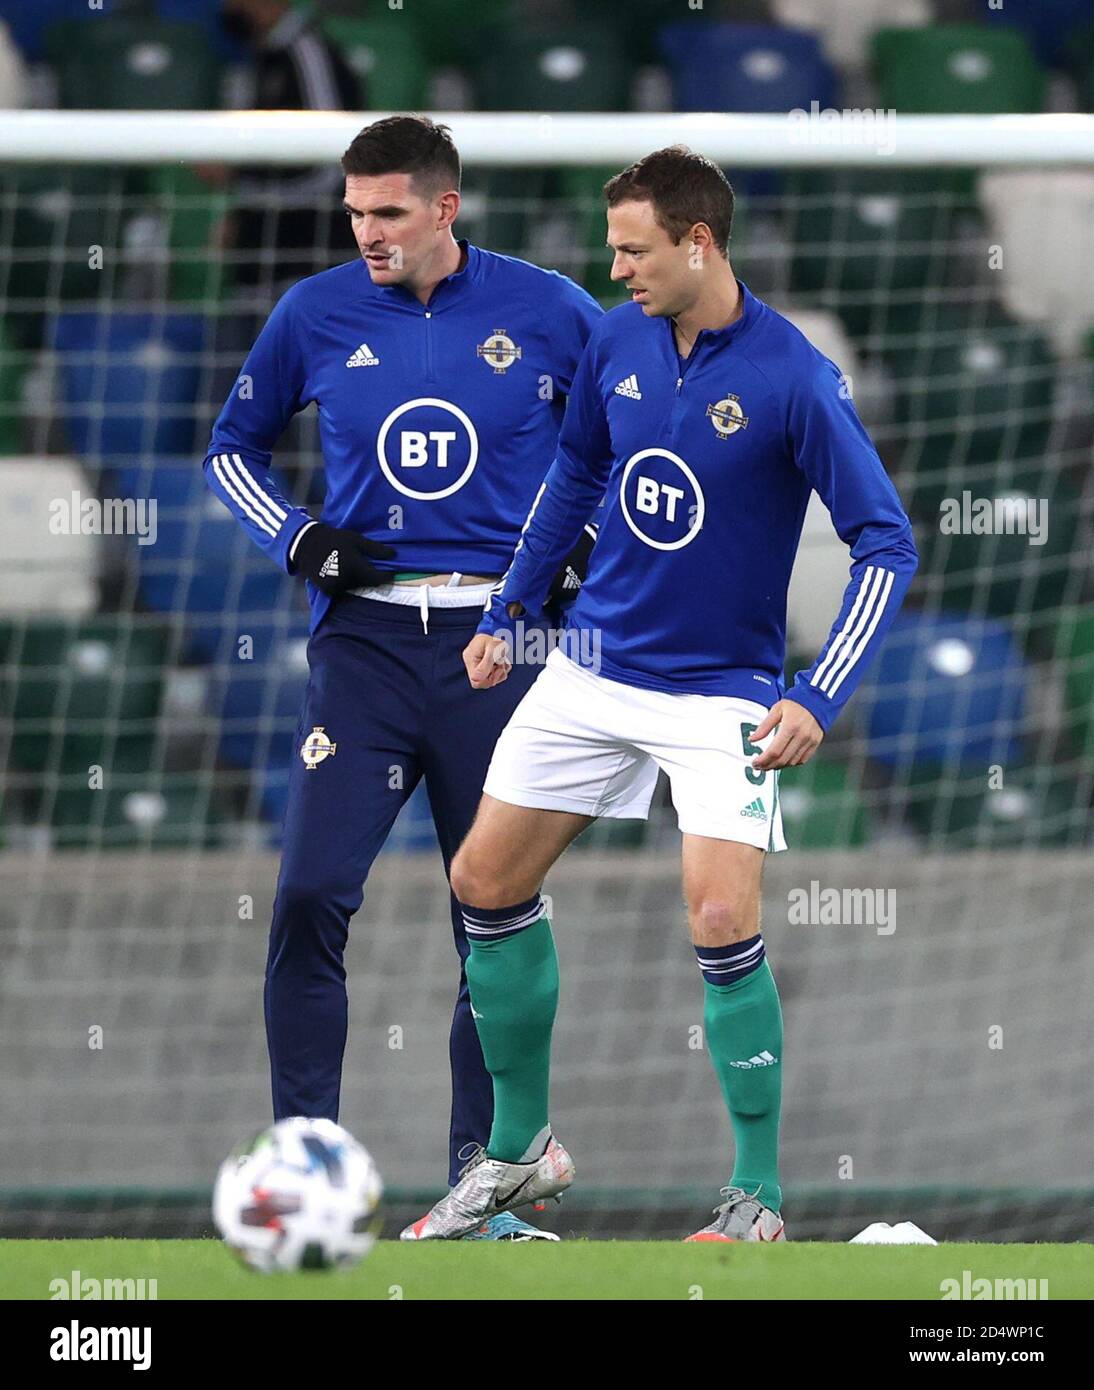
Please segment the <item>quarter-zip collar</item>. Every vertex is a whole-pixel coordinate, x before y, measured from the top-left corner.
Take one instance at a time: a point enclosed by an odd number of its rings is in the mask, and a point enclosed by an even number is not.
[[[423,305],[414,292],[403,284],[375,285],[368,274],[368,269],[362,258],[361,266],[366,279],[366,292],[386,297],[422,312],[434,313],[448,308],[464,300],[477,286],[481,277],[483,257],[482,252],[464,237],[456,241],[462,252],[466,252],[466,262],[462,267],[440,280],[434,288],[427,303]]]
[[[671,362],[682,377],[690,371],[693,363],[699,356],[721,351],[732,342],[740,338],[753,325],[761,310],[761,304],[751,292],[745,282],[738,278],[742,301],[742,314],[731,323],[721,329],[701,329],[697,335],[687,358],[681,358],[677,349],[672,320],[667,317],[664,321]]]

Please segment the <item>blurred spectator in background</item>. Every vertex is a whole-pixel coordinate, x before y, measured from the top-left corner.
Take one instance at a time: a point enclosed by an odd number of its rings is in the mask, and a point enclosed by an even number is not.
[[[222,224],[217,238],[230,267],[235,291],[216,315],[213,366],[202,392],[204,404],[198,426],[207,430],[233,386],[240,366],[274,303],[291,283],[357,255],[342,202],[343,186],[337,159],[340,147],[323,167],[302,169],[298,166],[204,166],[199,172],[211,183],[232,189],[234,207]],[[308,10],[291,6],[288,0],[223,0],[221,22],[231,35],[243,41],[252,56],[243,88],[234,101],[243,109],[278,110],[362,110],[366,103],[359,79],[340,52],[320,30]],[[306,454],[308,424],[294,421],[295,453]],[[284,465],[291,485],[298,464],[291,459]]]
[[[235,209],[223,238],[230,251],[236,285],[255,287],[254,301],[266,308],[286,284],[349,257],[354,249],[341,203],[341,180],[335,161],[318,169],[270,166],[242,167],[234,179]],[[289,0],[223,0],[222,24],[250,48],[253,62],[243,106],[267,110],[362,110],[365,103],[358,76],[314,23],[308,10],[290,6]]]

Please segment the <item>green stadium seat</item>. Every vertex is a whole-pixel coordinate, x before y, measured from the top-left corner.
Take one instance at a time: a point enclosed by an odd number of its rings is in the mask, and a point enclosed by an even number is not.
[[[1080,26],[1071,33],[1067,46],[1067,60],[1069,69],[1075,82],[1080,106],[1085,112],[1094,112],[1094,22]]]
[[[906,501],[924,520],[936,521],[941,499],[959,495],[963,487],[978,488],[1016,482],[1000,470],[1000,461],[1038,457],[1045,450],[1056,391],[1057,366],[1042,334],[1031,326],[1017,323],[994,303],[925,304],[909,318],[909,329],[888,339],[885,355],[900,386],[896,403],[897,418],[907,437],[903,463],[914,479]]]
[[[5,301],[4,319],[11,339],[20,344],[39,345],[48,312],[61,301],[94,300],[117,290],[124,261],[123,234],[131,201],[143,183],[142,174],[120,167],[34,165],[0,168],[0,298]],[[94,265],[88,248],[102,247],[101,265]]]
[[[922,574],[941,586],[940,601],[946,609],[1008,619],[1032,657],[1049,649],[1059,607],[1076,588],[1087,563],[1078,546],[1081,498],[1063,474],[1031,466],[1010,469],[1012,480],[969,485],[970,500],[979,497],[999,505],[1000,521],[1005,526],[1009,515],[1015,528],[1012,533],[942,534],[937,523],[922,529]],[[1038,513],[1044,524],[1042,543],[1035,544],[1017,528],[1029,522],[1028,502],[1048,505]],[[960,504],[962,490],[957,488],[949,494]]]
[[[866,841],[866,808],[847,765],[822,758],[815,759],[801,767],[783,769],[779,774],[779,797],[786,839],[791,849],[830,849],[862,846]]]
[[[1083,844],[1088,834],[1090,809],[1083,801],[1080,786],[1055,766],[1044,765],[1004,771],[1002,787],[989,789],[987,770],[971,779],[924,769],[908,792],[908,820],[934,846],[953,851],[981,849],[1049,848]]]
[[[231,193],[211,187],[189,168],[180,164],[153,169],[149,176],[152,195],[160,204],[167,223],[170,260],[169,294],[172,301],[216,305],[230,286],[231,270],[225,257],[210,244],[214,232],[231,207]]]
[[[476,64],[482,52],[514,23],[515,0],[477,0],[474,5],[457,4],[450,0],[413,0],[405,5],[403,13],[417,25],[418,34],[431,67],[461,67],[469,69]],[[513,92],[512,107],[523,108],[523,75],[516,71],[512,76]],[[368,9],[370,14],[386,7],[383,0],[369,0]]]
[[[484,51],[473,74],[478,106],[488,110],[574,111],[621,111],[627,104],[632,71],[626,52],[618,42],[614,28],[585,24],[580,27],[518,27],[504,34]]]
[[[79,786],[60,789],[49,807],[49,822],[53,831],[53,842],[58,848],[157,849],[211,848],[223,842],[221,815],[210,778],[194,774],[167,774],[143,771],[134,771],[109,775],[103,789],[95,792]]]
[[[58,76],[60,106],[72,109],[184,110],[215,108],[219,103],[220,64],[207,36],[198,25],[166,22],[150,16],[117,12],[103,15],[90,24],[81,20],[62,20],[49,27],[45,39],[47,56]]]
[[[13,768],[26,772],[69,772],[86,777],[89,765],[108,765],[119,743],[142,742],[153,734],[160,709],[170,634],[163,627],[138,625],[139,620],[102,618],[85,621],[32,622],[25,626],[5,625],[0,636],[4,665],[0,688],[0,709],[15,723],[10,755]]]
[[[0,455],[17,455],[23,452],[24,430],[23,381],[28,364],[29,354],[10,343],[2,320],[0,320]]]
[[[621,297],[620,288],[610,280],[612,256],[605,243],[607,227],[605,203],[602,194],[603,184],[618,170],[610,166],[564,167],[556,171],[556,193],[568,208],[573,219],[576,263],[568,273],[595,297],[605,301]]]
[[[345,15],[333,15],[322,19],[323,30],[361,79],[368,109],[398,111],[419,109],[425,105],[429,66],[417,28],[404,11],[381,10],[373,17],[361,18]]]
[[[969,208],[967,200],[946,171],[863,169],[793,171],[786,176],[784,193],[789,239],[794,251],[790,269],[791,289],[796,297],[819,299],[825,308],[836,310],[854,337],[892,332],[901,314],[921,304],[928,287],[943,283],[958,233],[959,216]]]
[[[478,244],[489,246],[494,252],[520,256],[525,254],[541,218],[553,185],[551,171],[541,168],[517,167],[495,168],[479,166],[465,173],[462,187],[463,197],[459,227]]]
[[[1061,665],[1065,696],[1065,711],[1068,734],[1079,756],[1086,760],[1094,759],[1094,610],[1089,606],[1065,609],[1060,615],[1056,627],[1054,656]]]
[[[1046,76],[1024,37],[1015,30],[974,25],[935,25],[915,29],[886,28],[873,35],[872,50],[880,107],[904,113],[975,114],[1038,112],[1044,108]]]

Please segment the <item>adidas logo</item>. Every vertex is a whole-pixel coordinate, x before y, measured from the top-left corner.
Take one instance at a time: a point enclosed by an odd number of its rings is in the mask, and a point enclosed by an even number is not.
[[[374,355],[367,343],[362,343],[346,362],[348,368],[371,366],[379,364],[379,359]]]
[[[582,586],[582,582],[580,578],[572,567],[567,564],[562,587],[565,590],[579,590]]]
[[[328,556],[321,566],[319,573],[319,578],[339,577],[339,553],[336,548]]]
[[[769,1066],[777,1063],[778,1059],[765,1049],[758,1054],[754,1055],[747,1061],[733,1061],[728,1065],[740,1069],[748,1069]]]
[[[639,388],[637,376],[632,374],[615,386],[615,393],[632,399],[638,400],[642,400],[642,394]]]
[[[767,816],[762,800],[756,797],[751,804],[740,811],[740,815],[745,818],[761,819],[766,820]]]

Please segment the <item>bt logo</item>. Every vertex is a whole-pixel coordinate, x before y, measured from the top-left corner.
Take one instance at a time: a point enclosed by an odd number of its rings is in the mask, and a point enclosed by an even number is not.
[[[658,550],[677,550],[689,544],[701,530],[705,515],[705,500],[698,479],[681,457],[664,448],[648,448],[633,455],[624,467],[620,485],[621,510],[628,527],[644,543]]]
[[[417,398],[398,407],[389,414],[381,426],[377,439],[377,456],[382,472],[394,488],[407,497],[424,500],[439,500],[451,495],[464,486],[473,472],[477,462],[479,446],[476,432],[470,417],[456,405],[438,398]],[[415,485],[406,480],[408,473]]]

